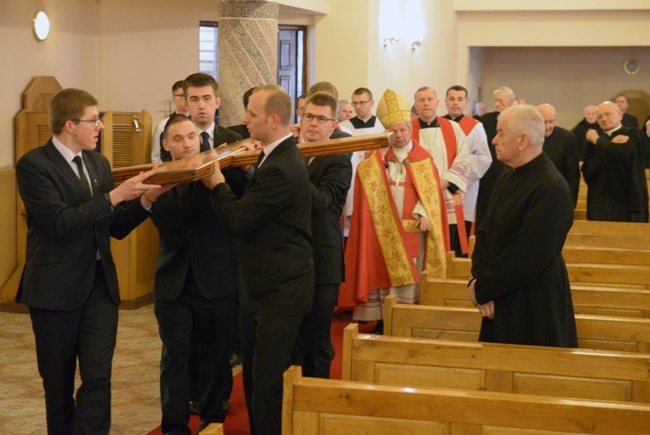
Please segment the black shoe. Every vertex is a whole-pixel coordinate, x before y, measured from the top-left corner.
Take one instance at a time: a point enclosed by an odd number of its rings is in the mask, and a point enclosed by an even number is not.
[[[373,330],[373,334],[382,335],[383,335],[384,328],[384,324],[383,320],[378,320]]]
[[[228,413],[231,409],[231,406],[228,400],[223,400],[222,403],[222,410],[224,413]]]
[[[242,364],[241,356],[237,354],[233,353],[231,356],[230,361],[231,368],[232,368],[238,365]]]
[[[191,401],[190,404],[190,413],[195,415],[199,415],[201,413],[201,409],[202,410],[200,401]]]

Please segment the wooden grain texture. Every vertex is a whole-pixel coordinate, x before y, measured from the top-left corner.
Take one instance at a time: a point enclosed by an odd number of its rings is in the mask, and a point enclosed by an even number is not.
[[[390,386],[357,382],[310,378],[294,375],[291,367],[285,375],[285,388],[283,394],[292,400],[283,400],[283,415],[292,421],[290,429],[283,425],[283,434],[332,434],[353,433],[392,434],[451,434],[506,433],[506,429],[517,430],[509,433],[528,433],[543,434],[552,432],[611,434],[616,433],[645,434],[650,426],[650,406],[646,404],[625,403],[546,397],[533,395],[429,388]]]
[[[650,355],[590,350],[441,340],[358,334],[358,324],[350,324],[343,332],[351,346],[343,351],[343,363],[352,367],[348,375],[344,374],[342,379],[380,384],[419,387],[453,388],[478,391],[488,391],[576,398],[650,403],[650,397],[647,393],[650,386]]]
[[[629,317],[650,317],[650,290],[626,288],[592,286],[572,283],[571,290],[575,314],[592,314]],[[460,307],[472,308],[467,292],[467,279],[429,279],[425,272],[420,283],[420,305]]]
[[[384,310],[384,334],[405,337],[432,338],[477,342],[481,324],[481,316],[475,308],[462,308],[401,304],[395,303],[395,295],[388,295],[386,299]],[[579,344],[580,348],[646,353],[650,353],[650,319],[641,318],[587,315],[579,314],[575,316]]]
[[[171,162],[160,164],[157,173],[144,181],[149,184],[163,184],[191,182],[212,174],[214,170],[214,161],[218,161],[221,169],[246,166],[256,163],[259,156],[260,150],[246,151],[243,145],[252,143],[253,139],[245,139],[225,146],[206,151],[195,156]],[[379,149],[388,146],[388,140],[390,133],[380,133],[301,144],[297,146],[305,158],[317,156]],[[140,173],[151,169],[154,164],[146,164],[113,169],[113,175],[116,183],[118,184]]]

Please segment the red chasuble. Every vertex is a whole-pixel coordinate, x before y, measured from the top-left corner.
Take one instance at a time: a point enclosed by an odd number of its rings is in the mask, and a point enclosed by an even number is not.
[[[351,308],[360,303],[367,303],[369,292],[377,289],[410,284],[419,282],[419,277],[412,256],[407,248],[407,230],[392,197],[386,169],[386,162],[376,150],[370,157],[359,164],[355,181],[354,211],[345,253],[346,280],[340,288],[338,308]],[[449,239],[447,219],[444,209],[444,198],[440,189],[438,174],[429,152],[415,143],[405,162],[408,182],[414,185],[419,200],[425,209],[431,222],[431,229],[427,234],[424,267],[432,277],[444,278],[445,274],[445,253],[449,248]],[[386,159],[393,158],[392,149],[388,149]]]

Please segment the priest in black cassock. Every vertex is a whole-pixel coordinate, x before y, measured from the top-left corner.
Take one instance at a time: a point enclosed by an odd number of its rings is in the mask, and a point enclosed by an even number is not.
[[[587,130],[594,129],[600,132],[600,128],[598,125],[596,120],[597,106],[593,105],[587,105],[584,109],[584,117],[571,131],[574,135],[578,145],[579,159],[580,165],[582,164],[588,146],[586,138]]]
[[[588,187],[587,206],[587,220],[633,222],[648,222],[648,194],[645,173],[646,151],[639,129],[622,125],[622,113],[615,103],[605,102],[598,106],[597,121],[604,134],[600,135],[594,130],[587,131],[587,138],[589,145],[582,168],[585,181]]]
[[[496,182],[486,216],[476,233],[476,245],[472,258],[472,279],[468,285],[469,297],[479,310],[483,317],[479,341],[563,347],[577,347],[576,325],[566,267],[561,253],[566,236],[573,222],[573,203],[567,183],[543,151],[544,120],[534,106],[518,105],[505,109],[499,116],[494,143],[497,158],[509,168]]]
[[[556,109],[550,104],[547,103],[536,106],[544,120],[544,136],[543,151],[554,164],[560,173],[565,179],[569,187],[573,201],[575,207],[577,203],[580,179],[579,158],[578,147],[574,135],[569,131],[561,127],[555,126],[556,114]]]

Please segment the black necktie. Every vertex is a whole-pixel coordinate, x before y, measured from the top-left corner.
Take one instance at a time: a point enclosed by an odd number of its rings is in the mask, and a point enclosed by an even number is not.
[[[84,192],[85,201],[90,201],[92,198],[92,193],[90,189],[90,185],[84,171],[81,157],[78,155],[73,158],[74,163],[76,164],[78,168],[79,176],[83,192]]]
[[[263,159],[264,159],[265,155],[264,151],[261,151],[258,157],[258,159],[256,165],[257,166],[259,166]]]
[[[211,149],[209,141],[209,134],[206,132],[202,132],[201,135],[201,139],[200,151],[202,152],[207,151]]]

